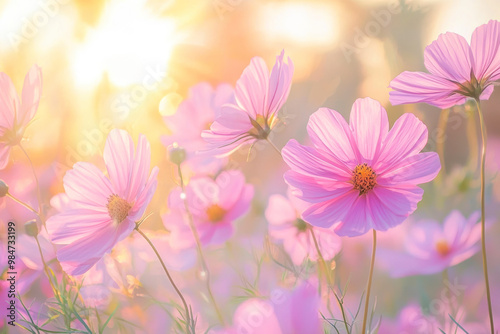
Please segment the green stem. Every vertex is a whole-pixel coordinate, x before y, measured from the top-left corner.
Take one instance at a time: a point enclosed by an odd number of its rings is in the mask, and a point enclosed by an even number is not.
[[[331,272],[328,268],[325,261],[314,233],[313,228],[309,228],[312,237],[318,256],[318,261],[325,275],[327,283],[327,305],[329,305],[329,298],[330,290],[335,294],[333,290],[333,280],[331,276]],[[348,334],[350,333],[347,322],[345,313],[342,302],[337,298],[336,298],[342,313],[343,319],[344,324],[346,329],[346,333]]]
[[[437,143],[436,150],[440,158],[441,162],[441,167],[442,172],[439,177],[439,182],[441,182],[441,177],[443,177],[446,173],[445,161],[444,150],[445,138],[446,130],[446,126],[448,122],[449,114],[449,109],[443,109],[441,112],[438,124],[439,133],[440,134],[438,135],[443,137],[437,139]]]
[[[365,305],[364,309],[364,313],[362,330],[361,334],[366,334],[366,327],[368,311],[371,288],[373,272],[374,264],[375,260],[376,246],[376,231],[377,230],[373,229],[373,244],[371,260],[370,266],[369,275],[367,283],[367,289]]]
[[[45,273],[49,281],[51,287],[55,295],[59,295],[59,293],[54,284],[48,270],[48,266],[44,258],[38,236],[34,236],[35,239],[38,247],[39,253],[40,254],[44,270]]]
[[[138,226],[136,226],[135,230],[146,240],[155,253],[163,268],[171,284],[180,298],[183,304],[185,310],[186,316],[186,333],[190,333],[189,328],[191,322],[190,319],[190,315],[189,308],[181,292],[175,283],[169,272],[160,255],[156,248],[149,238],[140,230]]]
[[[201,243],[198,232],[194,224],[193,218],[189,209],[187,198],[183,197],[184,206],[187,215],[190,228],[196,242],[196,247],[198,255],[202,268],[202,272],[205,276],[206,285],[209,298],[215,310],[220,323],[225,326],[225,321],[214,297],[211,289],[210,276],[210,272],[202,251]],[[183,195],[185,191],[184,181],[180,164],[177,164],[178,168],[178,172],[180,179],[180,183]]]
[[[5,195],[10,198],[17,203],[23,206],[27,209],[33,212],[34,213],[41,219],[40,215],[39,214],[36,210],[26,203],[19,199],[15,197],[11,194],[9,192]]]
[[[267,136],[266,140],[273,148],[280,156],[282,156],[281,151]]]
[[[481,161],[481,230],[481,242],[482,252],[483,268],[486,290],[489,318],[490,326],[491,330],[491,334],[494,334],[494,326],[493,315],[489,282],[487,263],[486,245],[485,238],[486,237],[485,232],[485,173],[486,151],[487,139],[486,132],[486,128],[483,116],[480,105],[479,99],[476,99],[476,103],[479,117],[482,140]]]
[[[37,196],[39,209],[39,213],[38,215],[42,221],[43,224],[43,220],[42,217],[43,215],[42,210],[41,195],[38,178],[33,164],[28,154],[20,142],[18,145],[28,160],[30,165],[36,182],[37,192]]]

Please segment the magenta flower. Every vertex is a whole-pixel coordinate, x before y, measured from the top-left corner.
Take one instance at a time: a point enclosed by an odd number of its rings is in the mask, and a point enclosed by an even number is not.
[[[184,205],[184,195],[187,200],[189,210],[192,216],[194,225],[199,235],[202,245],[215,244],[221,244],[231,237],[233,233],[233,222],[248,211],[254,194],[253,186],[245,183],[245,178],[240,170],[223,171],[215,180],[209,177],[193,177],[187,186],[184,194],[180,187],[172,191],[169,196],[169,207],[171,211],[162,218],[165,226],[172,234],[171,245],[175,250],[194,246],[196,242],[192,234]]]
[[[5,168],[8,162],[11,147],[19,144],[22,139],[25,130],[33,118],[38,108],[39,102],[42,92],[42,73],[40,68],[35,64],[26,75],[24,80],[21,101],[11,80],[8,75],[4,73],[0,73],[0,169]]]
[[[480,218],[480,212],[473,213],[468,220],[458,211],[452,211],[446,218],[443,225],[435,221],[424,221],[416,223],[411,229],[407,235],[405,244],[406,254],[399,251],[381,250],[379,254],[383,260],[392,277],[401,277],[415,275],[427,275],[441,272],[449,267],[454,266],[466,260],[479,251],[479,247],[478,242],[481,237],[480,224],[476,224]]]
[[[266,218],[269,223],[269,234],[273,240],[283,242],[283,246],[285,250],[290,256],[295,265],[301,265],[306,258],[310,258],[313,262],[318,260],[318,254],[310,230],[311,228],[315,235],[320,249],[324,259],[329,260],[334,258],[341,248],[341,238],[330,228],[313,227],[303,220],[302,221],[299,206],[294,204],[293,200],[299,201],[295,198],[288,199],[281,195],[274,195],[270,197],[268,206],[265,213]]]
[[[278,121],[278,112],[286,101],[289,93],[294,69],[292,61],[288,57],[288,64],[283,61],[285,51],[281,51],[270,74],[266,64],[262,58],[254,57],[237,82],[235,91],[236,103],[223,106],[220,115],[211,126],[209,130],[203,131],[202,136],[209,145],[210,149],[215,150],[218,155],[222,156],[229,155],[244,144],[250,144],[262,139],[266,139],[271,131]]]
[[[390,132],[386,111],[378,102],[369,98],[356,100],[352,108],[349,126],[338,112],[322,107],[309,118],[308,132],[314,147],[301,146],[295,139],[290,140],[282,150],[283,158],[292,170],[285,173],[285,180],[292,188],[292,194],[311,204],[303,213],[303,219],[317,227],[329,227],[335,224],[335,233],[344,236],[356,236],[364,234],[371,229],[386,230],[403,222],[416,208],[423,195],[423,190],[416,185],[430,181],[440,172],[439,156],[433,152],[419,153],[424,147],[427,141],[427,127],[412,114],[405,114],[398,119]]]
[[[449,32],[441,35],[424,50],[425,66],[430,73],[405,71],[391,81],[390,86],[393,90],[390,94],[390,100],[393,105],[424,102],[443,109],[464,103],[467,98],[487,100],[493,92],[493,83],[500,78],[500,22],[492,20],[489,23],[476,28],[472,35],[470,47],[463,36]]]
[[[221,84],[214,89],[209,83],[200,83],[190,88],[188,98],[180,104],[175,114],[163,118],[168,128],[172,131],[172,135],[162,136],[162,143],[167,147],[176,143],[181,147],[185,149],[187,153],[187,162],[193,170],[205,173],[216,173],[226,162],[226,160],[217,158],[207,151],[209,147],[207,142],[204,141],[201,135],[203,131],[209,129],[214,120],[220,115],[222,106],[228,103],[235,103],[234,94],[234,90],[229,84]]]
[[[65,245],[57,251],[57,256],[63,268],[68,274],[77,275],[85,273],[105,254],[111,250],[115,244],[131,233],[135,226],[135,222],[141,218],[155,191],[157,183],[156,179],[158,168],[154,167],[148,178],[151,155],[150,146],[145,136],[141,134],[135,153],[133,140],[127,132],[123,130],[114,129],[109,133],[104,150],[103,156],[108,176],[95,166],[86,162],[79,162],[74,165],[72,170],[68,171],[64,177],[64,185],[65,191],[71,202],[68,209],[49,218],[46,225],[52,242]]]

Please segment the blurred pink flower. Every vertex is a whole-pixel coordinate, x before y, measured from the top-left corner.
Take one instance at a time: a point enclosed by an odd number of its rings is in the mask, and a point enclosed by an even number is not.
[[[25,77],[22,93],[21,101],[11,80],[8,75],[4,73],[0,73],[0,169],[5,168],[8,162],[11,147],[20,143],[26,128],[33,118],[38,108],[39,102],[42,92],[42,74],[41,70],[37,65],[33,65]]]
[[[222,106],[228,103],[235,104],[234,93],[234,89],[228,84],[220,84],[215,89],[208,83],[204,82],[196,85],[190,88],[188,98],[180,104],[175,114],[163,117],[166,124],[173,134],[162,137],[162,143],[167,147],[176,143],[187,151],[187,161],[192,170],[204,173],[216,173],[227,161],[224,159],[214,157],[212,153],[206,151],[209,145],[202,138],[202,131],[209,129],[214,120],[220,115]]]
[[[480,224],[476,224],[480,218],[480,213],[476,212],[467,219],[458,211],[454,210],[446,217],[443,225],[431,220],[418,222],[411,228],[407,235],[405,245],[407,253],[405,254],[399,251],[393,251],[382,249],[378,252],[382,265],[385,266],[393,277],[401,277],[415,275],[424,275],[437,273],[466,260],[475,254],[480,249],[477,243],[481,237]]]
[[[323,332],[322,329],[319,310],[320,300],[316,288],[309,283],[305,282],[298,286],[291,292],[286,291],[277,294],[278,298],[264,299],[250,299],[242,303],[237,309],[233,317],[233,328],[223,333],[232,333],[261,334],[318,334]]]
[[[492,20],[487,24],[481,25],[473,31],[470,47],[465,38],[455,33],[449,32],[441,35],[425,49],[424,55],[426,67],[430,73],[404,71],[390,82],[390,86],[393,90],[390,94],[390,100],[393,105],[424,102],[443,109],[464,103],[467,97],[488,100],[493,91],[493,83],[500,78],[500,22]]]
[[[102,171],[92,164],[84,162],[79,162],[74,165],[72,170],[68,171],[63,179],[65,191],[71,202],[71,206],[64,211],[49,218],[46,225],[52,242],[66,245],[58,249],[57,256],[64,270],[71,275],[80,275],[89,270],[105,253],[109,252],[116,243],[126,237],[135,228],[135,222],[141,218],[155,191],[157,183],[156,178],[159,169],[155,166],[149,176],[151,154],[149,143],[144,135],[139,135],[139,142],[134,155],[134,143],[127,131],[115,129],[109,133],[104,150],[104,160],[109,178],[104,175]]]
[[[313,262],[318,260],[318,254],[312,237],[309,229],[311,229],[315,235],[322,254],[325,260],[329,260],[334,258],[341,248],[341,238],[336,235],[333,229],[314,227],[301,219],[300,209],[295,204],[292,200],[280,195],[274,195],[270,197],[268,206],[265,212],[265,216],[269,223],[269,234],[274,240],[283,242],[283,246],[286,252],[290,254],[292,260],[295,265],[301,265],[306,258],[310,258]]]
[[[391,322],[383,319],[378,333],[388,333],[411,334],[432,334],[443,333],[439,331],[440,325],[439,321],[433,316],[424,314],[421,307],[415,303],[411,303],[403,308],[399,313],[397,321]]]
[[[162,217],[165,226],[172,234],[171,245],[175,250],[195,246],[195,240],[190,229],[184,205],[184,195],[187,200],[189,210],[192,216],[194,225],[199,235],[202,245],[215,244],[221,244],[231,237],[233,233],[233,222],[248,211],[254,194],[253,186],[245,183],[245,177],[240,170],[223,171],[215,180],[209,177],[196,177],[190,180],[186,188],[185,195],[179,187],[170,193],[168,202],[171,212]]]
[[[340,236],[356,236],[361,235],[372,229],[384,231],[401,223],[416,209],[424,191],[416,185],[430,181],[440,172],[439,156],[433,152],[419,153],[424,147],[427,141],[427,127],[412,114],[405,114],[398,119],[390,132],[386,111],[378,102],[369,98],[356,100],[352,108],[349,126],[339,112],[325,108],[321,108],[311,116],[308,125],[308,133],[313,143],[313,147],[302,146],[294,139],[290,140],[282,150],[283,158],[291,169],[285,173],[285,180],[292,188],[292,194],[309,203],[309,207],[302,214],[304,220],[317,227],[329,227],[336,223],[335,232]]]
[[[229,155],[244,144],[251,144],[261,139],[266,139],[273,127],[277,124],[278,118],[277,114],[287,99],[290,90],[294,68],[292,61],[288,57],[288,64],[283,61],[284,51],[277,57],[276,62],[270,74],[267,65],[261,57],[254,57],[249,65],[243,72],[237,83],[235,92],[236,104],[230,104],[223,106],[220,114],[208,130],[203,131],[202,136],[209,145],[210,149],[215,150],[216,154],[222,156]]]

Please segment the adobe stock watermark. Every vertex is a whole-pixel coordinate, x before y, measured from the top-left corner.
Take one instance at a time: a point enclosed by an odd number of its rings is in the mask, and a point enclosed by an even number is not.
[[[455,131],[459,129],[463,124],[467,122],[470,117],[474,117],[475,110],[465,107],[464,110],[457,108],[453,108],[449,110],[440,112],[446,112],[450,114],[446,117],[446,121],[441,128],[439,124],[435,128],[429,131],[429,136],[428,141],[425,147],[426,151],[436,151],[438,146],[445,143],[448,138],[447,131],[451,130]],[[470,112],[470,115],[466,114]]]
[[[215,11],[221,20],[223,20],[228,12],[233,12],[236,8],[238,6],[244,1],[242,0],[212,0],[212,5]]]
[[[421,314],[414,317],[411,321],[411,325],[417,330],[416,334],[433,333],[438,331],[440,326],[437,320],[439,316],[446,321],[449,317],[450,313],[453,317],[452,310],[452,305],[457,305],[459,296],[461,296],[465,292],[466,286],[462,285],[458,282],[458,278],[455,277],[454,281],[452,282],[446,278],[443,282],[445,286],[441,291],[438,297],[432,300],[429,304],[427,308],[423,308],[423,311],[427,311],[428,315]]]
[[[17,51],[20,45],[27,43],[31,40],[36,37],[40,30],[49,24],[50,20],[58,15],[62,6],[71,2],[71,0],[43,0],[39,2],[39,7],[33,14],[28,17],[21,18],[21,28],[19,32],[9,32],[7,35],[9,42]]]
[[[402,13],[404,8],[413,11],[417,10],[420,6],[413,4],[408,4],[403,1],[393,0],[384,8],[370,11],[370,15],[371,19],[367,21],[363,27],[354,27],[354,35],[351,43],[343,42],[340,44],[340,48],[344,56],[349,64],[352,60],[353,56],[361,53],[362,49],[366,48],[371,44],[373,39],[380,35],[384,29],[388,27],[392,21],[393,17]]]

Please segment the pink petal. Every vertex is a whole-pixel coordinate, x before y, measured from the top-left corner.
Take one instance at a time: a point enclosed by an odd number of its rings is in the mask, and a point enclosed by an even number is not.
[[[46,223],[46,228],[52,242],[59,244],[68,244],[76,241],[82,238],[91,236],[93,234],[111,223],[111,218],[107,212],[98,212],[86,209],[71,209],[55,215],[49,218]]]
[[[73,169],[68,171],[65,175],[63,179],[65,191],[69,198],[80,205],[87,207],[91,207],[94,210],[101,212],[107,212],[106,206],[109,196],[114,193],[110,182],[98,168],[92,164],[87,162],[77,162],[73,167]]]
[[[225,218],[230,221],[232,221],[242,216],[249,211],[252,200],[254,196],[254,189],[252,185],[247,184],[244,188],[239,197],[236,203],[235,202],[230,211],[228,211]]]
[[[19,100],[15,87],[12,82],[9,76],[2,72],[0,75],[0,127],[8,129],[12,129],[17,118],[20,107]]]
[[[276,62],[272,69],[270,77],[267,107],[264,116],[269,117],[279,111],[287,99],[290,91],[294,67],[290,58],[288,56],[288,64],[283,63],[284,53],[284,49],[280,55],[276,57]]]
[[[321,108],[311,115],[307,126],[307,130],[315,148],[334,156],[339,160],[345,163],[349,163],[355,165],[362,161],[361,155],[357,147],[351,130],[342,115],[336,111],[326,108]]]
[[[344,194],[328,200],[322,201],[324,202],[314,204],[304,211],[302,215],[304,219],[312,225],[315,226],[327,228],[345,219],[358,199],[359,196],[357,191],[351,190]],[[344,236],[345,234],[336,233]],[[334,230],[337,232],[337,229]]]
[[[42,92],[42,73],[41,68],[36,65],[34,65],[30,70],[25,77],[22,93],[22,100],[21,111],[18,115],[18,123],[26,126],[32,119],[37,111]]]
[[[150,170],[151,150],[150,145],[148,141],[145,136],[140,134],[136,152],[134,159],[130,162],[131,168],[129,179],[128,192],[125,198],[128,202],[133,202],[138,195],[140,191],[144,188],[148,179],[148,174]]]
[[[389,124],[386,111],[379,102],[370,98],[365,98],[363,99],[357,99],[353,105],[350,116],[350,125],[354,139],[363,158],[370,162],[377,158],[384,140],[389,130]]]
[[[114,227],[110,224],[90,236],[82,238],[70,244],[59,249],[57,253],[58,260],[59,260],[64,271],[71,275],[80,275],[86,272],[104,256],[108,252],[109,252],[116,242],[117,238]]]
[[[422,199],[423,191],[420,187],[415,187],[399,188],[389,188],[377,187],[373,189],[373,193],[367,194],[367,200],[369,208],[369,212],[368,214],[371,218],[373,226],[376,230],[383,231],[387,230],[400,224],[411,214],[416,210],[418,202]]]
[[[442,109],[449,108],[453,106],[462,104],[466,101],[466,97],[454,92],[458,89],[458,86],[447,80],[431,74],[419,72],[411,72],[405,71],[400,74],[394,79],[390,83],[389,87],[394,90],[389,93],[391,104],[396,105],[414,103],[427,103]]]
[[[159,168],[155,166],[152,170],[149,178],[147,183],[146,183],[141,191],[138,195],[134,202],[134,207],[129,211],[129,216],[132,220],[136,220],[140,219],[143,215],[155,192],[157,187],[157,175],[159,171]]]
[[[203,131],[201,136],[208,144],[209,150],[214,150],[216,155],[221,157],[229,155],[232,153],[244,144],[255,141],[255,138],[249,135],[248,132],[253,128],[249,116],[242,110],[235,106],[227,105],[222,108],[220,116],[213,122],[209,130]]]
[[[295,139],[291,139],[282,150],[282,155],[284,160],[291,169],[304,175],[317,177],[320,182],[322,180],[330,183],[333,180],[342,182],[346,182],[350,180],[352,176],[352,171],[342,162],[338,160],[333,156],[325,155],[321,152],[313,148],[299,144]]]
[[[490,86],[485,87],[483,91],[480,96],[480,100],[488,100],[493,92],[494,90],[494,86],[492,85],[488,85]]]
[[[254,57],[251,61],[250,65],[246,67],[236,85],[235,92],[235,96],[238,104],[251,118],[256,119],[258,114],[259,115],[265,116],[265,109],[267,106],[267,96],[269,84],[269,71],[265,62],[261,57]]]
[[[310,203],[317,203],[336,198],[337,197],[347,192],[353,188],[352,184],[345,182],[339,182],[329,179],[324,180],[319,177],[309,176],[291,170],[286,172],[284,175],[285,182],[291,187],[291,194],[296,197],[297,197],[303,201]]]
[[[474,30],[471,40],[471,47],[474,58],[474,72],[478,81],[486,77],[490,82],[500,79],[500,22],[492,20],[485,24],[480,26]]]
[[[265,216],[270,225],[282,225],[289,224],[293,222],[297,219],[297,215],[295,210],[290,201],[285,197],[281,195],[275,194],[270,197],[267,208],[265,212]]]
[[[373,220],[371,214],[370,214],[366,195],[359,196],[358,192],[352,191],[350,197],[353,201],[347,206],[341,208],[345,211],[341,219],[341,223],[336,226],[334,230],[340,236],[350,236],[348,237],[358,236],[364,234],[373,228]]]
[[[4,169],[7,165],[9,161],[10,152],[11,148],[10,146],[3,144],[5,143],[0,143],[0,170]]]
[[[426,47],[424,54],[425,66],[433,75],[460,83],[470,81],[473,61],[472,51],[464,37],[454,33],[449,32],[444,34],[439,35],[439,38]]]
[[[406,113],[399,118],[397,120],[388,134],[383,143],[383,149],[380,155],[379,163],[375,165],[375,168],[379,174],[382,173],[396,164],[410,156],[417,154],[425,147],[428,137],[428,131],[426,125],[414,115],[410,113]]]
[[[232,208],[234,204],[238,202],[239,198],[243,192],[245,187],[245,176],[240,170],[232,170],[220,173],[215,182],[211,181],[210,184],[205,186],[205,189],[201,189],[202,193],[209,201],[214,202],[214,198],[222,208],[227,210]]]
[[[103,156],[110,180],[117,195],[122,198],[126,197],[129,185],[134,154],[134,144],[132,139],[128,133],[124,130],[118,129],[112,129],[108,135],[105,146]]]
[[[377,183],[384,186],[393,185],[414,185],[432,181],[437,175],[441,168],[439,157],[436,152],[425,152],[407,158],[392,166],[377,178]]]

